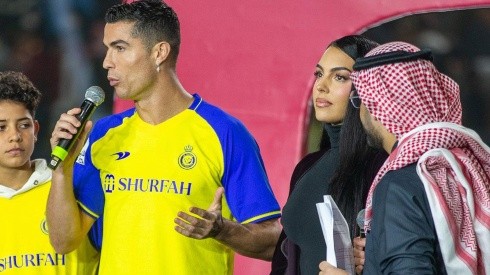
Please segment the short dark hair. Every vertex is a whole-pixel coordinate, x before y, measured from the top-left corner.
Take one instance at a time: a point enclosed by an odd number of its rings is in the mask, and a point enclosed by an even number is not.
[[[9,71],[0,72],[0,101],[10,101],[17,102],[23,104],[32,116],[34,117],[41,98],[41,93],[27,77],[23,73],[19,72]]]
[[[105,16],[106,23],[115,23],[121,21],[134,22],[134,26],[131,35],[142,39],[149,51],[157,42],[165,41],[169,43],[171,47],[170,56],[175,63],[178,56],[180,45],[180,24],[177,15],[171,7],[161,0],[141,0],[128,3],[118,4],[109,8]]]

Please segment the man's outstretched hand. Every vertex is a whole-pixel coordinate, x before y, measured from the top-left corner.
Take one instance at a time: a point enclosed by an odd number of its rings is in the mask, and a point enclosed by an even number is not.
[[[223,228],[222,205],[222,199],[224,191],[224,187],[219,187],[216,192],[213,201],[207,210],[196,207],[191,207],[189,211],[199,217],[197,217],[181,211],[177,215],[178,217],[174,220],[176,224],[175,230],[185,236],[197,239],[214,238],[221,232]]]

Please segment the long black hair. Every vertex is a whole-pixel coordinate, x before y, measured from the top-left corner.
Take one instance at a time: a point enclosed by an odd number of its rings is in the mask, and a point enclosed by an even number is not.
[[[374,176],[386,157],[385,153],[369,147],[367,144],[366,136],[360,118],[359,109],[349,103],[346,112],[340,134],[339,147],[339,166],[328,184],[328,193],[332,196],[340,210],[344,216],[350,228],[351,237],[358,235],[358,227],[356,223],[356,218],[359,211],[364,207],[368,191]],[[364,37],[359,35],[349,35],[341,38],[332,42],[328,47],[335,47],[341,50],[355,60],[360,57],[362,57],[379,44]]]
[[[328,185],[328,192],[333,198],[349,225],[351,237],[357,236],[359,231],[356,221],[357,214],[364,207],[369,189],[376,174],[388,155],[383,151],[369,147],[366,139],[366,135],[359,117],[359,109],[354,108],[352,104],[348,104],[346,113],[340,134],[339,147],[339,166],[333,176]]]

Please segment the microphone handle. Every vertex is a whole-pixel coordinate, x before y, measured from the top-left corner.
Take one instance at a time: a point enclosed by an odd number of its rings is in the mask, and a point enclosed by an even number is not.
[[[364,238],[366,237],[365,233],[364,228],[360,228],[360,233],[359,237]]]
[[[75,117],[82,123],[77,129],[77,133],[70,139],[60,139],[58,145],[53,149],[50,161],[47,166],[53,170],[57,168],[61,162],[65,159],[73,145],[78,138],[80,134],[85,126],[87,121],[88,121],[95,110],[96,106],[94,103],[89,100],[84,100],[81,106],[81,113]]]

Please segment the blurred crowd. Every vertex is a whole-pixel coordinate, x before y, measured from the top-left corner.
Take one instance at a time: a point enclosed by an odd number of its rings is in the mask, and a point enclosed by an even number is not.
[[[44,94],[37,116],[41,124],[40,142],[45,143],[49,138],[52,127],[62,111],[80,104],[88,87],[95,85],[99,86],[105,91],[107,100],[96,112],[94,119],[112,112],[112,91],[106,80],[106,72],[101,66],[105,53],[105,48],[102,43],[104,11],[109,7],[120,2],[119,0],[22,0],[16,1],[0,0],[0,70],[14,70],[24,72]],[[364,34],[368,37],[381,43],[396,40],[403,40],[414,44],[422,48],[428,47],[433,50],[436,65],[440,70],[454,79],[460,84],[463,106],[463,121],[464,125],[477,131],[486,143],[490,143],[490,72],[490,9],[467,10],[415,15],[391,21],[367,30]],[[50,156],[50,149],[45,146],[37,146],[33,158]]]
[[[107,101],[93,114],[95,119],[111,112],[112,108],[112,90],[106,81],[106,73],[101,66],[105,53],[105,48],[102,41],[104,22],[103,18],[106,8],[121,2],[117,0],[24,0],[20,1],[0,0],[0,71],[11,70],[20,71],[27,75],[44,94],[36,116],[42,126],[38,137],[41,144],[47,144],[54,123],[63,111],[80,104],[83,100],[86,88],[96,85],[104,89]],[[37,146],[33,158],[41,157],[48,158],[51,149],[46,146]]]
[[[482,138],[485,143],[490,144],[490,9],[484,9],[464,10],[423,14],[410,16],[395,20],[367,30],[364,34],[380,43],[398,40],[409,42],[421,48],[431,48],[434,55],[434,62],[439,70],[452,78],[460,85],[463,110],[463,124],[467,127],[474,129]]]

